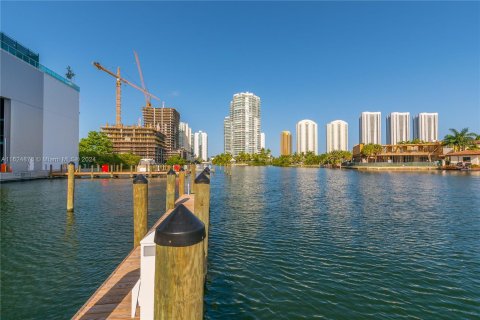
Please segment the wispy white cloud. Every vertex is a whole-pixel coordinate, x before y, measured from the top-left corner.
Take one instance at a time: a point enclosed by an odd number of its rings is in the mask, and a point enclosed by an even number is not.
[[[175,90],[173,91],[168,95],[172,97],[177,97],[181,95],[179,94],[181,94],[179,90]]]

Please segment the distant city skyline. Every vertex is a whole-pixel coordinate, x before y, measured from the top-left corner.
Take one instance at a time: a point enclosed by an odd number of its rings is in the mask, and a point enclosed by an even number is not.
[[[121,67],[123,76],[136,83],[141,83],[132,50],[138,51],[148,89],[161,98],[162,102],[152,101],[157,106],[173,107],[180,112],[180,121],[208,132],[211,156],[224,151],[223,119],[227,115],[226,106],[235,92],[253,92],[262,98],[262,131],[266,136],[266,147],[279,156],[278,134],[283,130],[294,132],[296,123],[302,119],[311,119],[322,127],[337,118],[349,123],[349,148],[358,142],[358,114],[365,110],[379,110],[385,116],[392,112],[409,110],[411,117],[423,112],[439,114],[438,139],[442,139],[450,129],[468,127],[471,131],[480,132],[480,58],[480,4],[476,2],[201,2],[144,2],[140,4],[129,2],[14,2],[4,1],[1,10],[2,30],[26,46],[37,50],[46,66],[62,75],[69,64],[76,75],[74,80],[80,87],[80,137],[85,137],[90,130],[98,131],[103,124],[115,122],[115,80],[102,74],[91,65],[92,61],[99,61],[111,70]],[[145,101],[142,93],[132,88],[122,87],[122,122],[126,125],[138,124]],[[105,15],[115,16],[118,21],[129,21],[128,26],[105,22]],[[319,130],[319,151],[325,150],[326,132]],[[381,143],[386,143],[386,135],[383,129]],[[64,12],[76,12],[68,16]]]

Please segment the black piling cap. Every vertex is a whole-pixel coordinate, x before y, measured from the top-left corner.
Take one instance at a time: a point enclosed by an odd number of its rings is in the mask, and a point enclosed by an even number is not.
[[[148,181],[144,175],[140,174],[141,175],[138,175],[134,178],[133,183],[134,184],[148,184]]]
[[[75,162],[71,161],[67,164],[70,165],[74,165],[75,167]]]
[[[196,177],[195,181],[194,179],[195,184],[210,184],[210,179],[204,171],[203,171]]]
[[[154,241],[157,245],[173,247],[184,247],[196,244],[202,241],[206,235],[204,223],[198,219],[195,215],[182,204],[181,204],[176,207],[164,221],[156,228]]]
[[[168,175],[176,175],[176,172],[172,169],[174,168],[170,168],[170,169],[167,174]]]
[[[185,171],[183,167],[182,168],[181,167],[179,171],[184,172]]]

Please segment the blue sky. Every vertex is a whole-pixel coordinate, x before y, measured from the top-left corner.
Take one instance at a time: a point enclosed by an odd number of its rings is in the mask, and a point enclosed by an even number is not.
[[[170,106],[179,109],[182,121],[188,122],[195,131],[201,130],[209,133],[209,155],[223,153],[223,119],[227,114],[233,93],[247,91],[253,92],[262,98],[262,129],[266,134],[266,144],[276,156],[279,151],[279,135],[282,130],[295,131],[295,122],[304,119],[315,120],[319,126],[319,152],[325,152],[325,124],[339,118],[349,123],[349,147],[358,143],[358,116],[363,111],[382,111],[382,138],[385,142],[385,116],[391,112],[439,112],[440,138],[451,128],[469,127],[471,131],[480,132],[480,2],[155,2],[1,2],[1,30],[40,54],[41,63],[63,75],[66,65],[71,65],[76,75],[76,83],[81,87],[80,110],[80,137],[115,119],[115,79],[91,66],[92,61],[98,61],[113,71],[120,65],[123,76],[136,83],[140,83],[132,50],[138,51],[148,89]],[[143,93],[123,85],[123,124],[138,123],[144,101]]]

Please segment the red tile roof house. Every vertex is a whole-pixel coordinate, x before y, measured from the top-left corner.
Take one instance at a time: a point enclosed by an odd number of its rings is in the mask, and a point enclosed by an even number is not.
[[[450,159],[450,164],[455,165],[459,162],[468,163],[472,164],[473,165],[480,165],[480,150],[465,150],[463,151],[451,152],[447,154],[446,153],[446,157]]]

